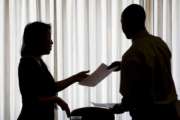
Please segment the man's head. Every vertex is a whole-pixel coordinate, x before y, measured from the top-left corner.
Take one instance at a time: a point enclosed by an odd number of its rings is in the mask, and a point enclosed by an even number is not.
[[[128,6],[123,12],[121,16],[121,20],[122,26],[123,31],[128,39],[129,39],[133,38],[136,33],[142,30],[145,30],[145,23],[146,15],[143,7],[139,5],[135,4],[132,4]]]

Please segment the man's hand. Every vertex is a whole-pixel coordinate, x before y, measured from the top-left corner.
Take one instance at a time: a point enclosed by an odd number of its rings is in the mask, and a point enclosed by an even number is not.
[[[121,62],[120,61],[117,61],[113,62],[110,66],[109,64],[108,69],[117,68],[113,71],[117,71],[121,70]]]
[[[113,106],[114,107],[109,109],[112,113],[116,114],[120,114],[126,111],[122,105],[123,104],[117,104]]]

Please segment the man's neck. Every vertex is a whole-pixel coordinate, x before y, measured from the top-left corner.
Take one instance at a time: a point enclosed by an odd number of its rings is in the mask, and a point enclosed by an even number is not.
[[[137,38],[141,38],[145,35],[148,34],[147,30],[145,29],[143,30],[139,30],[141,31],[136,32],[132,38],[132,41],[139,39]]]

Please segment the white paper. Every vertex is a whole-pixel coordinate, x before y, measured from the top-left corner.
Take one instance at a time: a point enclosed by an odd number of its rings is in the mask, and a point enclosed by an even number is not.
[[[115,69],[116,69],[116,67],[108,70],[107,68],[108,66],[103,63],[89,76],[89,77],[84,80],[78,83],[81,85],[92,87],[95,86],[100,82],[107,76]]]
[[[108,108],[106,109],[113,108],[116,103],[96,103],[92,102],[93,105],[97,107]]]

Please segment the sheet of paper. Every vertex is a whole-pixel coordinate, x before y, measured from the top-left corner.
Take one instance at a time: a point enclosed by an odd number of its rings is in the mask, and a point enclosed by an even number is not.
[[[93,105],[97,107],[107,108],[110,109],[108,108],[113,108],[113,106],[117,103],[96,103],[92,102]]]
[[[108,70],[107,68],[108,66],[103,63],[89,76],[89,77],[84,80],[78,83],[81,85],[92,87],[95,86],[100,82],[107,76],[115,69],[116,69],[116,67]]]

